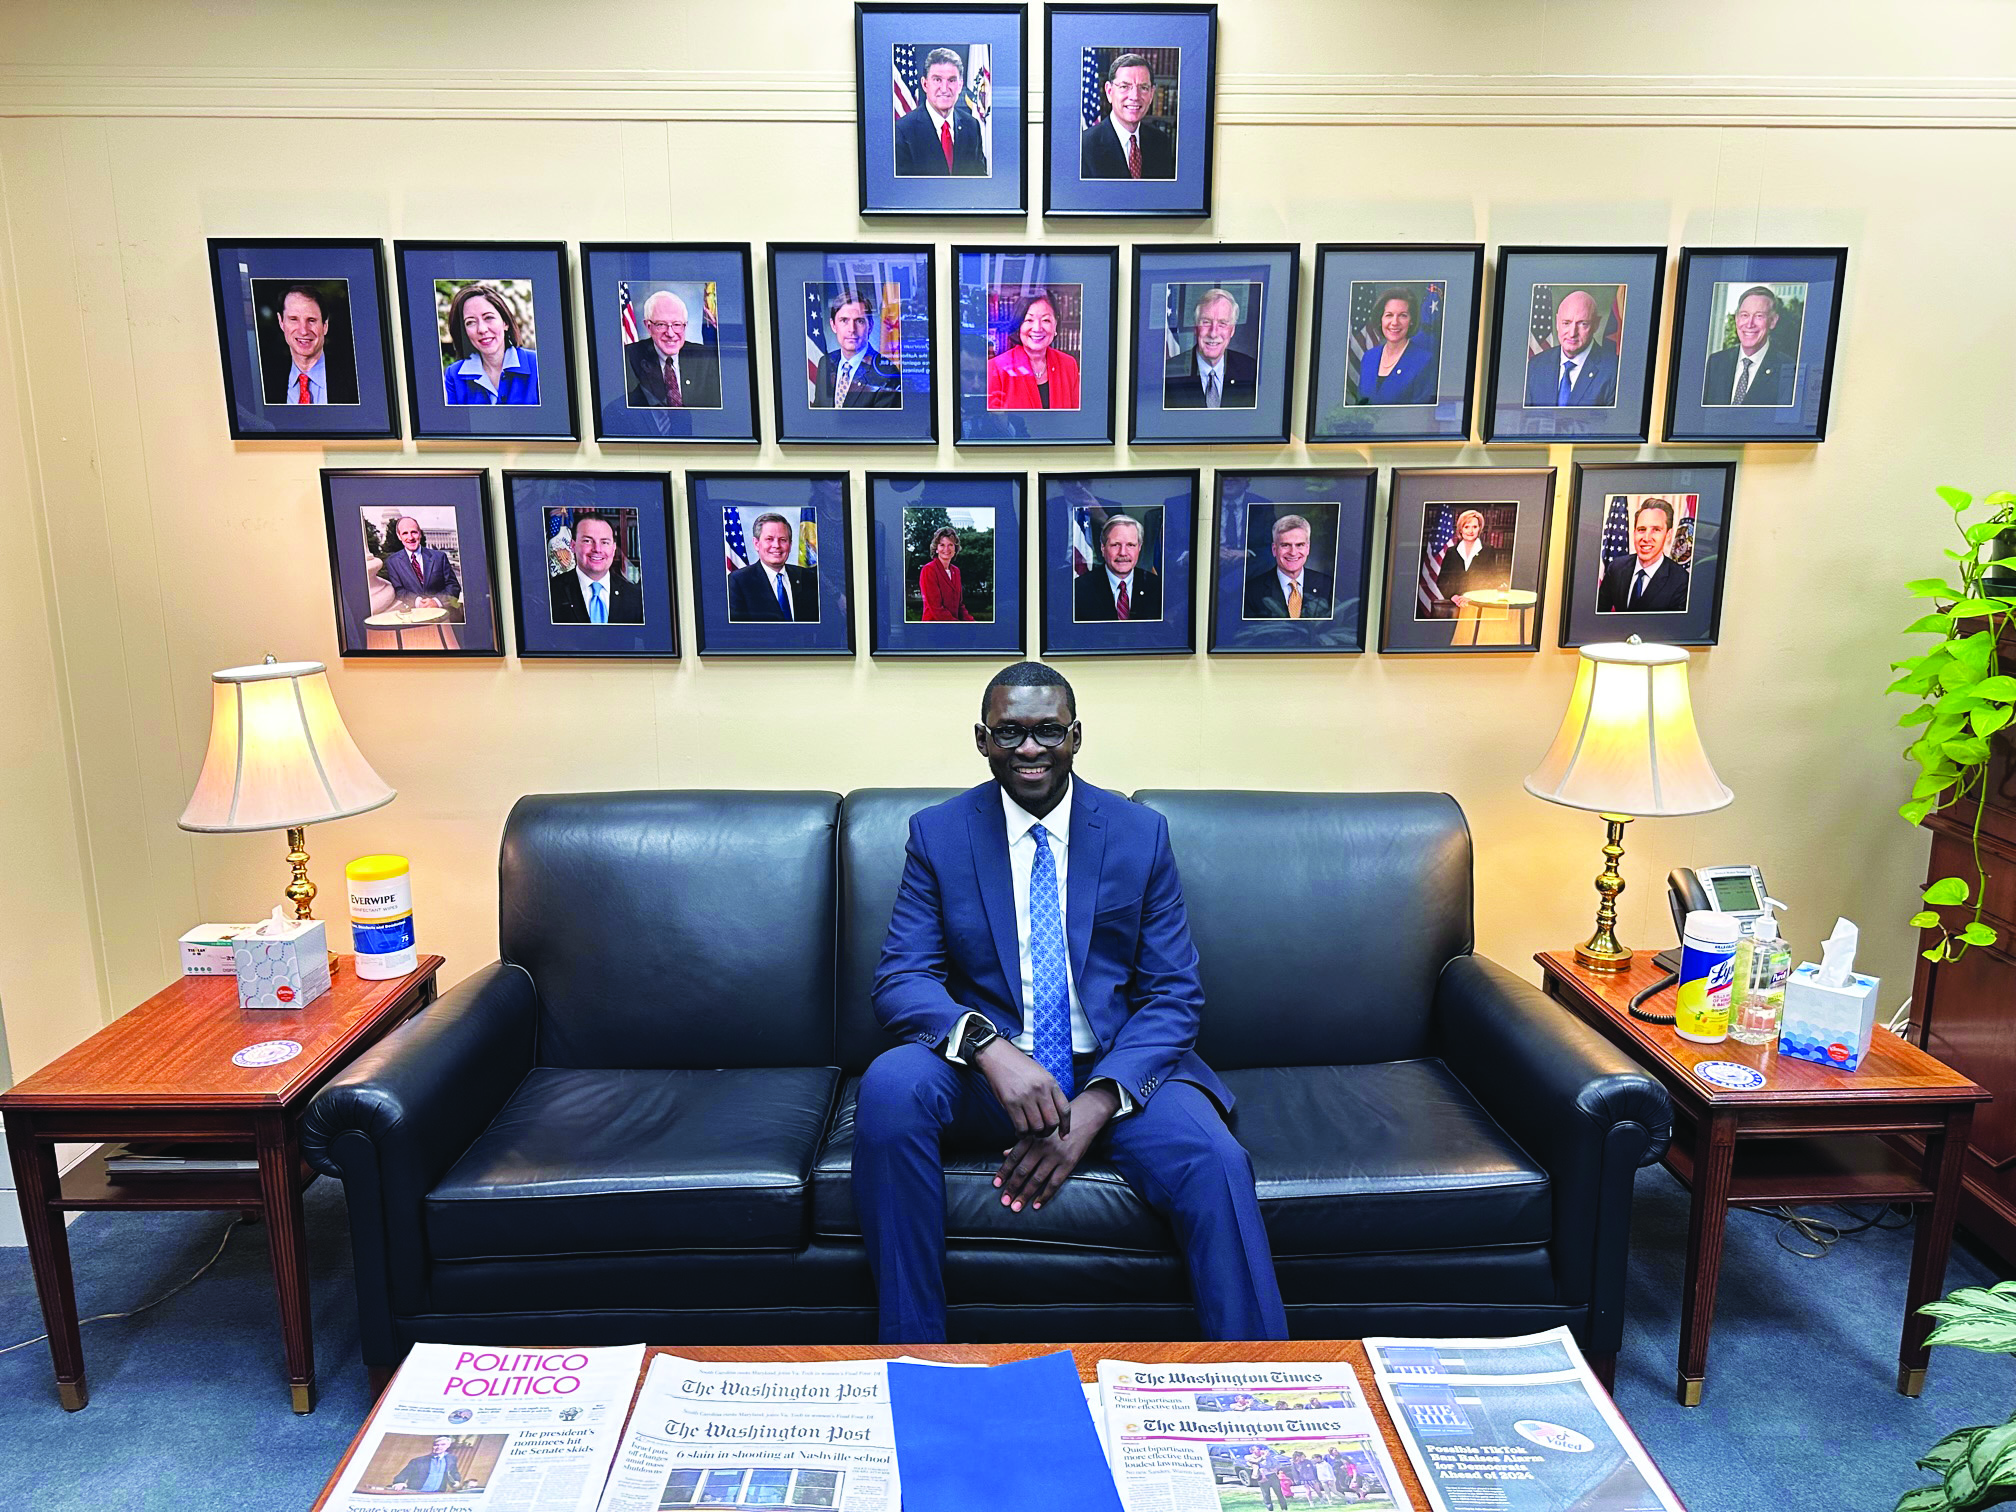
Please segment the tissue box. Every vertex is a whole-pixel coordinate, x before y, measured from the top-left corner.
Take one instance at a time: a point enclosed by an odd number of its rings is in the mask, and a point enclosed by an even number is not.
[[[1879,979],[1856,973],[1845,987],[1822,986],[1817,979],[1821,967],[1813,963],[1802,963],[1787,980],[1779,1048],[1780,1054],[1849,1071],[1857,1070],[1872,1041]]]
[[[240,1009],[298,1009],[331,989],[324,925],[320,920],[271,920],[241,931],[232,939]]]
[[[232,939],[239,932],[254,927],[248,924],[213,924],[197,925],[180,938],[182,969],[185,974],[214,975],[234,975],[236,970]]]

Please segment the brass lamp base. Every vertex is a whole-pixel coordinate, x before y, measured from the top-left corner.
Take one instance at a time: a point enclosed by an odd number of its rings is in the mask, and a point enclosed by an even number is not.
[[[293,917],[298,920],[313,919],[312,904],[319,891],[307,874],[307,864],[310,858],[305,849],[305,826],[294,826],[287,829],[288,854],[286,858],[293,875],[283,894],[293,906]],[[326,952],[332,976],[337,972],[338,956],[333,949]],[[297,1406],[296,1411],[311,1410]],[[297,1396],[302,1389],[296,1387]]]
[[[1602,814],[1607,826],[1607,838],[1603,848],[1604,866],[1594,885],[1601,899],[1595,921],[1595,928],[1589,940],[1575,947],[1574,958],[1579,965],[1597,972],[1620,972],[1628,968],[1632,959],[1632,950],[1619,941],[1615,932],[1616,913],[1615,900],[1626,886],[1616,866],[1623,854],[1622,841],[1624,826],[1631,821],[1629,816]]]

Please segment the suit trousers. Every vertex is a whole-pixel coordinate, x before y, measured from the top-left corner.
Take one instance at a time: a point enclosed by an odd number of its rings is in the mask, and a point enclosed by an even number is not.
[[[879,1339],[886,1344],[944,1341],[945,1178],[940,1148],[945,1137],[1005,1150],[1015,1139],[1012,1124],[980,1071],[961,1068],[923,1044],[910,1043],[887,1050],[870,1065],[860,1088],[852,1169],[854,1197],[880,1304]],[[1110,1123],[1091,1148],[1105,1151],[1133,1189],[1171,1224],[1186,1260],[1195,1303],[1206,1336],[1213,1339],[1286,1339],[1287,1321],[1256,1196],[1251,1161],[1205,1092],[1186,1082],[1170,1081],[1138,1105],[1133,1116]],[[1033,1234],[1042,1219],[1031,1213]]]

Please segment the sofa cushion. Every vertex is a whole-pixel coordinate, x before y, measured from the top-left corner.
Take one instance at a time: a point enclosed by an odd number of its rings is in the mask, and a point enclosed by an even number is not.
[[[800,1249],[807,1239],[807,1183],[830,1113],[839,1071],[824,1067],[708,1070],[595,1070],[534,1068],[495,1118],[425,1199],[428,1247],[439,1260],[664,1250]]]
[[[1549,1178],[1504,1134],[1437,1059],[1373,1065],[1259,1068],[1224,1073],[1238,1103],[1234,1129],[1252,1159],[1262,1211],[1276,1257],[1481,1249],[1547,1243],[1553,1234]],[[1087,1161],[1041,1213],[1005,1210],[991,1181],[1001,1152],[958,1148],[947,1150],[947,1234],[950,1239],[1005,1240],[1149,1252],[1172,1248],[1171,1230],[1104,1158]],[[859,1236],[850,1178],[857,1079],[847,1079],[838,1112],[813,1174],[813,1227],[822,1238]]]

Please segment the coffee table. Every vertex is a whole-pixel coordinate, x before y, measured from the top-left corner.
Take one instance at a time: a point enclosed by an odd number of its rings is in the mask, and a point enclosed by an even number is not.
[[[1628,999],[1666,974],[1640,951],[1625,972],[1592,972],[1565,951],[1537,954],[1547,992],[1618,1046],[1665,1086],[1675,1105],[1675,1135],[1663,1163],[1692,1194],[1676,1394],[1686,1407],[1701,1401],[1728,1209],[1731,1205],[1901,1201],[1919,1204],[1900,1351],[1897,1390],[1915,1398],[1923,1388],[1933,1321],[1917,1311],[1942,1293],[1974,1108],[1991,1094],[1915,1046],[1881,1030],[1859,1069],[1850,1072],[1778,1055],[1776,1046],[1749,1046],[1733,1040],[1704,1045],[1681,1039],[1670,1025],[1650,1025],[1627,1014]],[[1711,1085],[1695,1074],[1697,1065],[1730,1061],[1762,1072],[1765,1084],[1753,1091],[1733,1091]],[[1912,1133],[1924,1138],[1923,1155],[1915,1159],[1892,1142]],[[1671,1013],[1674,992],[1670,988],[1644,1005],[1648,1011]]]

